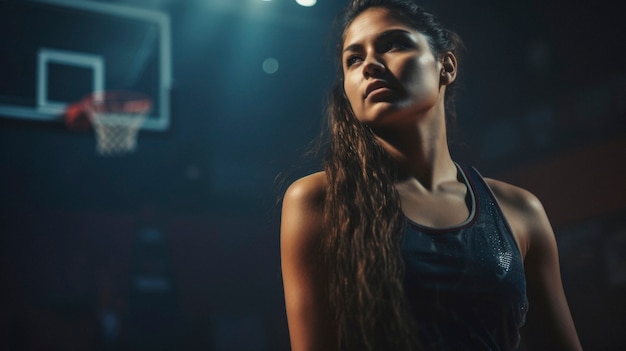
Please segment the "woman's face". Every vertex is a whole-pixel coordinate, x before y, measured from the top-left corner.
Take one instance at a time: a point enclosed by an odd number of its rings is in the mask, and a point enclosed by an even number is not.
[[[402,120],[402,116],[418,116],[443,101],[444,89],[440,89],[442,65],[433,54],[424,35],[391,15],[385,8],[370,8],[355,18],[345,31],[342,53],[344,80],[344,89],[350,104],[358,120],[373,127],[389,125]]]

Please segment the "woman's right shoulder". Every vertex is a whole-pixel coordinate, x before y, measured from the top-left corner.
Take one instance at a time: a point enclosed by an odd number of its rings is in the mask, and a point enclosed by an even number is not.
[[[303,245],[305,246],[314,245],[321,237],[323,229],[324,215],[324,201],[327,184],[325,173],[318,172],[299,179],[292,183],[285,192],[282,205],[281,224],[281,241],[289,246],[293,244],[297,246]]]
[[[308,210],[322,210],[327,185],[327,179],[324,172],[317,172],[301,178],[293,182],[286,191],[283,200],[283,209],[287,206],[308,207]]]

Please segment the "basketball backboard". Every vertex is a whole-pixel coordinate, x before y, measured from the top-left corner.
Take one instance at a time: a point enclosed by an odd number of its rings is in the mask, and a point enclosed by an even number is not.
[[[170,25],[168,15],[159,11],[127,6],[106,1],[70,0],[9,0],[0,2],[0,41],[3,49],[0,58],[0,117],[50,121],[59,121],[67,106],[95,91],[112,90],[136,91],[150,96],[152,103],[151,112],[143,122],[143,129],[166,130],[170,122],[171,55],[170,40]]]

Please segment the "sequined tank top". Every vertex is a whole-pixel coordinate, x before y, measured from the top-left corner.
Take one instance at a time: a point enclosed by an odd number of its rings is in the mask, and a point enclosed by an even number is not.
[[[458,166],[460,178],[467,184],[467,199],[470,215],[464,223],[451,228],[437,229],[422,226],[409,220],[401,248],[406,268],[405,289],[417,323],[420,340],[425,350],[517,350],[520,343],[519,329],[524,323],[528,306],[524,268],[522,258],[509,226],[494,196],[480,174],[475,169]]]

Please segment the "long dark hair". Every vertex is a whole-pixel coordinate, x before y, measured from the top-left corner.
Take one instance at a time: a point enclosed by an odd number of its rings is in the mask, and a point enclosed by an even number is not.
[[[338,345],[341,350],[414,350],[419,348],[415,334],[415,325],[403,287],[404,266],[400,252],[400,242],[405,224],[398,195],[393,184],[397,181],[397,170],[391,158],[376,140],[372,131],[357,121],[343,89],[343,74],[341,68],[328,100],[328,149],[325,157],[324,168],[329,185],[325,197],[325,217],[326,233],[324,239],[325,258],[329,274],[329,299],[338,336]],[[457,52],[461,45],[458,36],[442,27],[433,15],[408,0],[354,0],[340,16],[341,26],[337,57],[341,57],[340,53],[345,30],[356,17],[368,8],[377,7],[388,9],[392,15],[419,31],[427,37],[435,58],[448,51]],[[446,89],[446,115],[454,116],[452,92]]]

